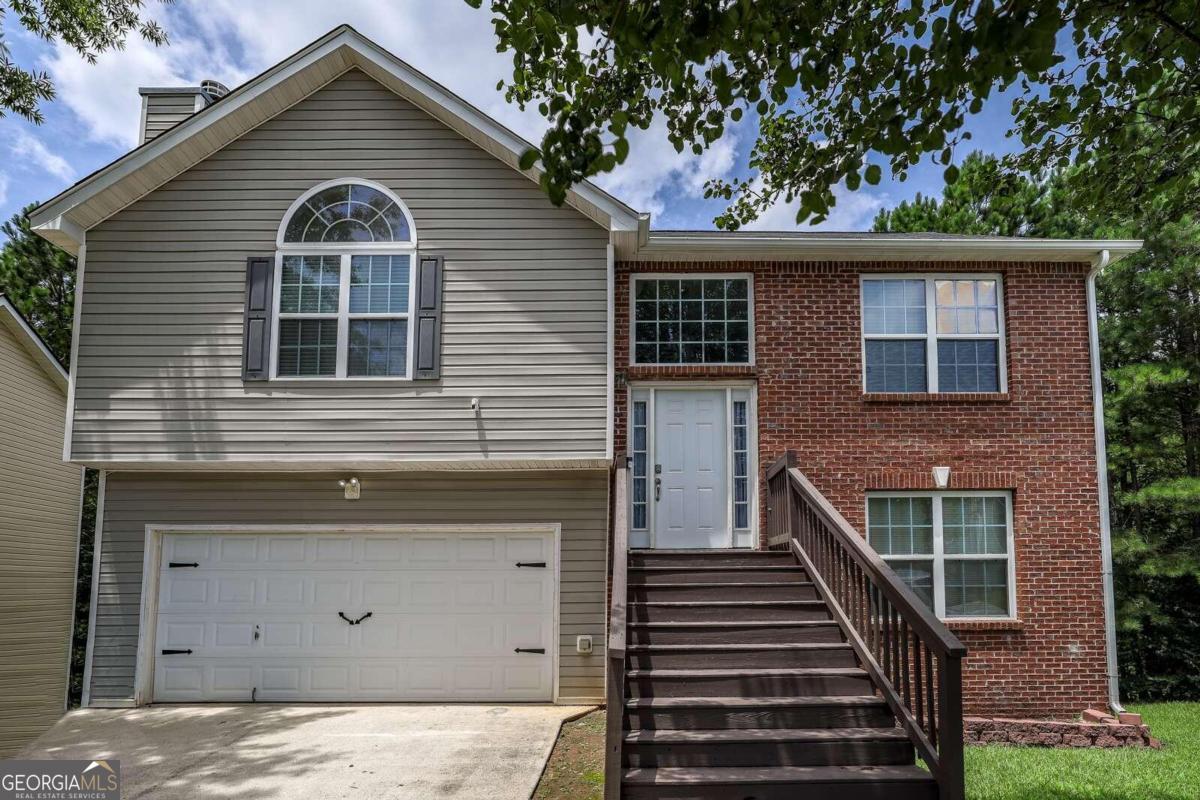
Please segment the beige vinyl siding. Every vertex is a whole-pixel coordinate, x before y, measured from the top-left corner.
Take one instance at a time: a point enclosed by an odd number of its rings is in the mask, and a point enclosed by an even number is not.
[[[538,186],[359,71],[352,70],[88,232],[86,272],[77,375],[73,457],[91,463],[355,460],[359,463],[454,460],[603,459],[606,455],[606,232],[575,210],[551,205]],[[406,203],[414,217],[422,252],[446,256],[442,380],[408,384],[244,382],[240,379],[245,258],[274,254],[277,228],[290,204],[310,187],[337,177],[357,177],[384,183]],[[470,398],[482,400],[478,416],[470,410]]]
[[[149,141],[193,114],[196,109],[197,95],[193,93],[181,93],[179,94],[149,94],[144,96],[145,108],[145,125],[143,141]]]
[[[135,472],[107,474],[91,686],[92,703],[133,698],[146,525],[161,524],[196,525],[281,524],[338,525],[383,524],[561,523],[560,646],[560,698],[596,701],[603,696],[608,476],[604,470],[552,472],[388,473],[360,474],[362,498],[346,502],[336,481],[344,474],[268,474],[188,475]],[[586,656],[575,653],[575,636],[592,634],[596,652]]]
[[[66,694],[68,651],[73,613],[81,470],[61,462],[65,396],[8,328],[0,324],[0,757],[11,755],[54,723],[63,713]]]

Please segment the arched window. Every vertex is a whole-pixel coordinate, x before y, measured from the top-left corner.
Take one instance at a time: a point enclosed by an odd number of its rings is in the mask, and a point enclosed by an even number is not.
[[[407,378],[411,376],[411,314],[416,238],[411,216],[398,197],[379,184],[358,179],[340,179],[316,186],[295,201],[281,223],[277,237],[276,294],[276,328],[273,375],[278,378],[315,379],[342,378]]]

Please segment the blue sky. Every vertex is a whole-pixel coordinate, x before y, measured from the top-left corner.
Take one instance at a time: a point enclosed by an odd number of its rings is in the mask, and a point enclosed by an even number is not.
[[[540,138],[541,122],[537,115],[510,107],[495,88],[498,79],[509,76],[510,58],[496,52],[488,11],[472,9],[460,0],[340,0],[336,3],[307,0],[179,0],[169,6],[149,4],[148,13],[167,28],[172,43],[159,49],[133,38],[124,50],[105,54],[92,66],[68,49],[35,39],[20,29],[10,13],[4,20],[4,38],[16,63],[47,71],[55,83],[59,97],[43,106],[46,122],[38,127],[11,115],[0,118],[0,219],[6,220],[27,203],[47,199],[81,177],[115,159],[136,145],[140,106],[138,86],[191,85],[212,77],[234,87],[338,25],[347,22],[532,141]],[[744,121],[701,157],[677,154],[666,140],[661,122],[633,139],[629,160],[616,172],[596,181],[636,209],[652,212],[655,228],[709,229],[722,204],[703,199],[703,183],[710,178],[744,174],[754,131]],[[890,181],[854,192],[838,189],[838,205],[821,230],[865,230],[877,211],[918,194],[940,193],[942,166],[925,163],[913,170],[905,183]],[[1007,99],[995,99],[969,125],[975,137],[970,147],[996,153],[1009,152],[1015,144],[1003,136],[1010,122]],[[795,230],[794,209],[781,206],[770,209],[753,227],[771,230]]]

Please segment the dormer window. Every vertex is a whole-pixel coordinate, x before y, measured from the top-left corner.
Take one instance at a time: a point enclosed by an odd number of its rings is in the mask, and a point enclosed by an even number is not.
[[[380,378],[403,379],[411,377],[413,278],[416,244],[411,216],[398,198],[379,184],[346,178],[317,186],[294,203],[280,226],[275,283],[276,333],[272,375],[277,378],[313,379],[330,378]]]

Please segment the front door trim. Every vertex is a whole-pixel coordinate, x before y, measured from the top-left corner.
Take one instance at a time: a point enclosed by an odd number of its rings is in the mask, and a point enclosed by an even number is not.
[[[732,540],[727,546],[754,549],[759,549],[759,495],[757,385],[755,381],[731,380],[661,381],[633,381],[628,384],[625,426],[626,436],[626,458],[631,467],[628,471],[630,483],[628,494],[630,507],[633,501],[633,402],[644,397],[647,402],[647,443],[649,464],[654,465],[655,390],[709,390],[724,389],[726,393],[726,438],[727,478],[733,483],[733,449],[732,400],[745,399],[747,403],[749,503],[749,530],[735,531],[732,524],[734,496],[732,487],[728,493],[727,509]],[[648,504],[647,525],[644,531],[629,530],[630,547],[656,548],[655,533],[654,502]],[[653,494],[653,477],[651,473],[647,490]],[[632,525],[633,516],[631,507],[626,510]],[[743,398],[735,398],[735,394],[744,394]]]
[[[142,706],[151,703],[154,695],[155,651],[157,628],[159,584],[163,534],[194,533],[198,534],[229,533],[259,534],[270,533],[333,533],[366,534],[476,533],[483,532],[549,534],[553,537],[554,567],[551,635],[552,649],[552,703],[559,703],[560,690],[561,538],[561,523],[515,523],[450,525],[428,524],[405,525],[385,524],[197,524],[146,524],[135,675],[133,705]]]

